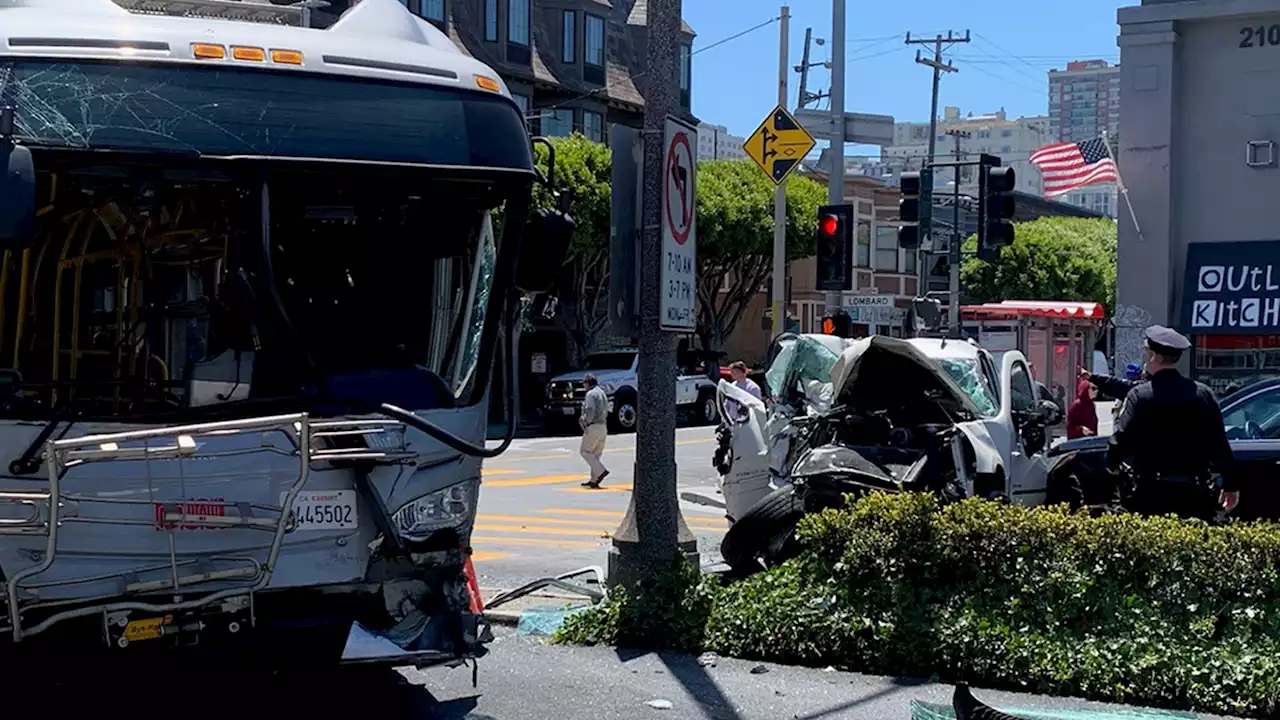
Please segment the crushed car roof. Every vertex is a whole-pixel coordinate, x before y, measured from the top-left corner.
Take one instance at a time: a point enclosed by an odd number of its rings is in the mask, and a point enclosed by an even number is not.
[[[830,375],[837,398],[846,397],[862,400],[900,392],[903,388],[917,387],[940,394],[939,399],[975,418],[982,416],[972,399],[915,341],[876,335],[855,342],[842,352],[832,369]],[[978,350],[963,341],[950,341],[951,344],[968,346],[972,351],[967,357],[974,357]]]

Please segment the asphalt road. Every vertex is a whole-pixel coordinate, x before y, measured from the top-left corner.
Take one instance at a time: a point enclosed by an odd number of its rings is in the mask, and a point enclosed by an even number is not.
[[[490,655],[480,661],[473,688],[471,667],[451,669],[351,671],[253,679],[222,672],[175,680],[175,707],[226,707],[245,717],[375,717],[379,720],[526,720],[537,717],[563,720],[597,720],[647,718],[738,720],[822,719],[905,720],[911,717],[911,700],[949,704],[953,688],[948,685],[720,658],[706,667],[695,658],[677,654],[650,654],[603,648],[548,646],[537,639],[502,630],[492,646]],[[1110,706],[1082,701],[975,689],[976,697],[999,708],[1102,709]],[[84,685],[54,701],[63,714],[103,709],[113,698],[126,699],[130,690],[117,686],[98,689]],[[155,696],[143,701],[155,705]]]
[[[603,461],[611,472],[600,490],[580,487],[588,475],[586,463],[580,456],[578,437],[552,437],[518,440],[503,455],[485,463],[476,524],[472,540],[473,558],[479,582],[486,598],[495,590],[509,590],[533,579],[559,574],[587,566],[605,567],[612,537],[628,508],[634,476],[635,436],[631,434],[610,435]],[[715,448],[714,427],[678,429],[676,443],[678,482],[682,490],[713,487],[717,479],[710,460]],[[681,501],[681,509],[692,532],[697,536],[704,562],[718,562],[718,542],[727,526],[721,509]]]

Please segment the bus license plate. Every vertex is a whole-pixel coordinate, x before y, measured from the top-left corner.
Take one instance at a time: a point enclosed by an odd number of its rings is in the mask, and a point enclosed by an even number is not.
[[[296,521],[295,531],[316,531],[354,529],[358,526],[357,499],[355,490],[343,490],[341,491],[301,491],[296,497],[293,510]],[[287,500],[287,492],[281,494],[281,506]]]

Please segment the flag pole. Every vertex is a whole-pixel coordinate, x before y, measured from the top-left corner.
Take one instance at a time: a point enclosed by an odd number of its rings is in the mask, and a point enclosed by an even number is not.
[[[1108,137],[1105,129],[1101,134],[1108,157],[1114,162],[1118,190],[1128,210],[1140,241],[1145,243],[1145,237],[1139,223],[1128,193],[1128,189],[1123,181],[1118,160],[1112,152]]]

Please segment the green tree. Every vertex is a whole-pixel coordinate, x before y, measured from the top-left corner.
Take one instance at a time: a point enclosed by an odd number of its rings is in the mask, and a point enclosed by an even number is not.
[[[572,245],[566,257],[564,270],[557,284],[565,323],[580,354],[586,354],[607,322],[608,316],[605,308],[608,298],[611,201],[611,153],[606,146],[590,141],[578,133],[570,137],[550,139],[555,151],[555,185],[568,198],[568,212],[577,224]],[[533,208],[550,208],[554,201],[543,185],[537,184],[534,191]],[[535,162],[546,172],[548,155],[546,147],[539,143],[535,148]]]
[[[969,255],[962,264],[962,289],[972,302],[991,302],[1005,299],[1087,301],[1102,302],[1109,311],[1114,308],[1116,270],[1117,225],[1112,219],[1048,217],[1015,225],[1015,242],[1003,250],[995,263],[987,263]],[[971,236],[963,245],[966,251],[976,251],[976,236]]]
[[[772,269],[774,186],[760,169],[746,159],[699,162],[697,180],[697,255],[698,333],[705,348],[718,350],[737,326],[752,299],[767,285]],[[788,260],[812,256],[815,251],[814,224],[817,208],[826,200],[826,190],[809,179],[793,176],[788,180],[786,245]]]

